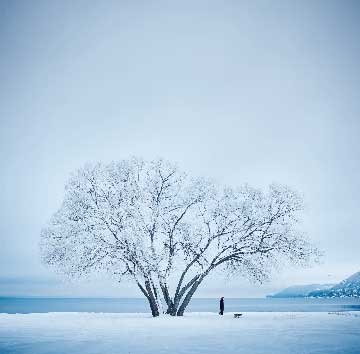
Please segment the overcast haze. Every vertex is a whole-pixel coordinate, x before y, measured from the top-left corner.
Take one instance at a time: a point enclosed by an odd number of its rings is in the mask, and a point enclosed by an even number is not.
[[[138,156],[148,159],[162,157],[178,163],[180,168],[191,174],[209,177],[234,186],[247,182],[256,187],[264,187],[272,182],[288,184],[303,193],[306,204],[304,230],[324,253],[323,263],[311,269],[288,269],[274,275],[273,281],[260,287],[250,285],[243,279],[227,280],[209,279],[196,296],[227,296],[237,297],[260,296],[293,284],[336,282],[359,270],[360,130],[360,4],[355,1],[169,1],[97,1],[2,1],[0,5],[0,155],[1,159],[0,294],[35,295],[140,296],[138,290],[126,284],[103,286],[100,281],[78,284],[59,283],[56,276],[40,263],[38,245],[40,231],[61,203],[65,184],[71,172],[90,161],[109,161]]]

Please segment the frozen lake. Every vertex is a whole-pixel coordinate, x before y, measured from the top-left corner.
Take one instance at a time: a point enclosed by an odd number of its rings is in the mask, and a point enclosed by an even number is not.
[[[298,354],[360,354],[360,312],[339,312],[335,313],[317,312],[245,312],[242,318],[234,319],[231,313],[222,316],[212,313],[202,313],[188,313],[182,318],[163,316],[159,318],[151,318],[148,314],[98,313],[48,313],[26,314],[0,314],[0,354],[97,354],[101,353],[112,354],[152,354],[218,353],[233,354],[283,354],[287,353]]]
[[[145,299],[139,298],[0,298],[0,313],[33,313],[56,312],[93,312],[116,313],[129,313],[148,312],[149,308]],[[343,311],[360,311],[360,299],[353,298],[347,299],[335,298],[337,299],[306,299],[302,298],[278,299],[274,298],[262,299],[238,299],[225,298],[225,311],[232,311],[259,312],[317,312]],[[193,298],[187,310],[193,312],[213,312],[218,310],[218,299],[205,298],[207,299]]]

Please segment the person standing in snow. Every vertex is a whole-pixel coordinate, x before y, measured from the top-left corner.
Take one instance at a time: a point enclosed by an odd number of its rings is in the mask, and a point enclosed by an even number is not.
[[[220,310],[219,314],[222,315],[223,315],[224,311],[224,297],[221,297],[220,302]]]

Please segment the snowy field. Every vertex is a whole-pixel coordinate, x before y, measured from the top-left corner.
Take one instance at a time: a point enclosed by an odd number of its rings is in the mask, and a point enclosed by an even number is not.
[[[182,319],[165,316],[158,318],[152,318],[147,314],[61,313],[21,314],[0,314],[0,354],[16,354],[20,353],[33,354],[92,354],[175,353],[230,353],[262,354],[266,353],[279,354],[285,353],[298,354],[330,354],[334,353],[353,354],[360,354],[360,312],[324,313],[317,312],[269,313],[270,312],[244,313],[242,318],[236,319],[229,313],[222,317],[213,313],[188,313]]]

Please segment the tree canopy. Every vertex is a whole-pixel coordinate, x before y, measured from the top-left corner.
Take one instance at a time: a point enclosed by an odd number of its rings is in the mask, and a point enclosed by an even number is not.
[[[41,252],[43,261],[68,276],[75,277],[103,270],[119,279],[128,278],[135,282],[149,303],[152,314],[156,316],[163,312],[181,316],[196,290],[208,274],[217,269],[226,274],[233,272],[261,282],[269,276],[273,268],[281,264],[285,260],[302,265],[307,265],[318,252],[297,228],[303,205],[302,198],[287,186],[271,184],[266,192],[246,185],[236,188],[219,185],[205,178],[193,178],[182,172],[173,164],[163,160],[149,162],[134,158],[108,164],[87,165],[73,174],[66,186],[64,202],[41,233]]]

